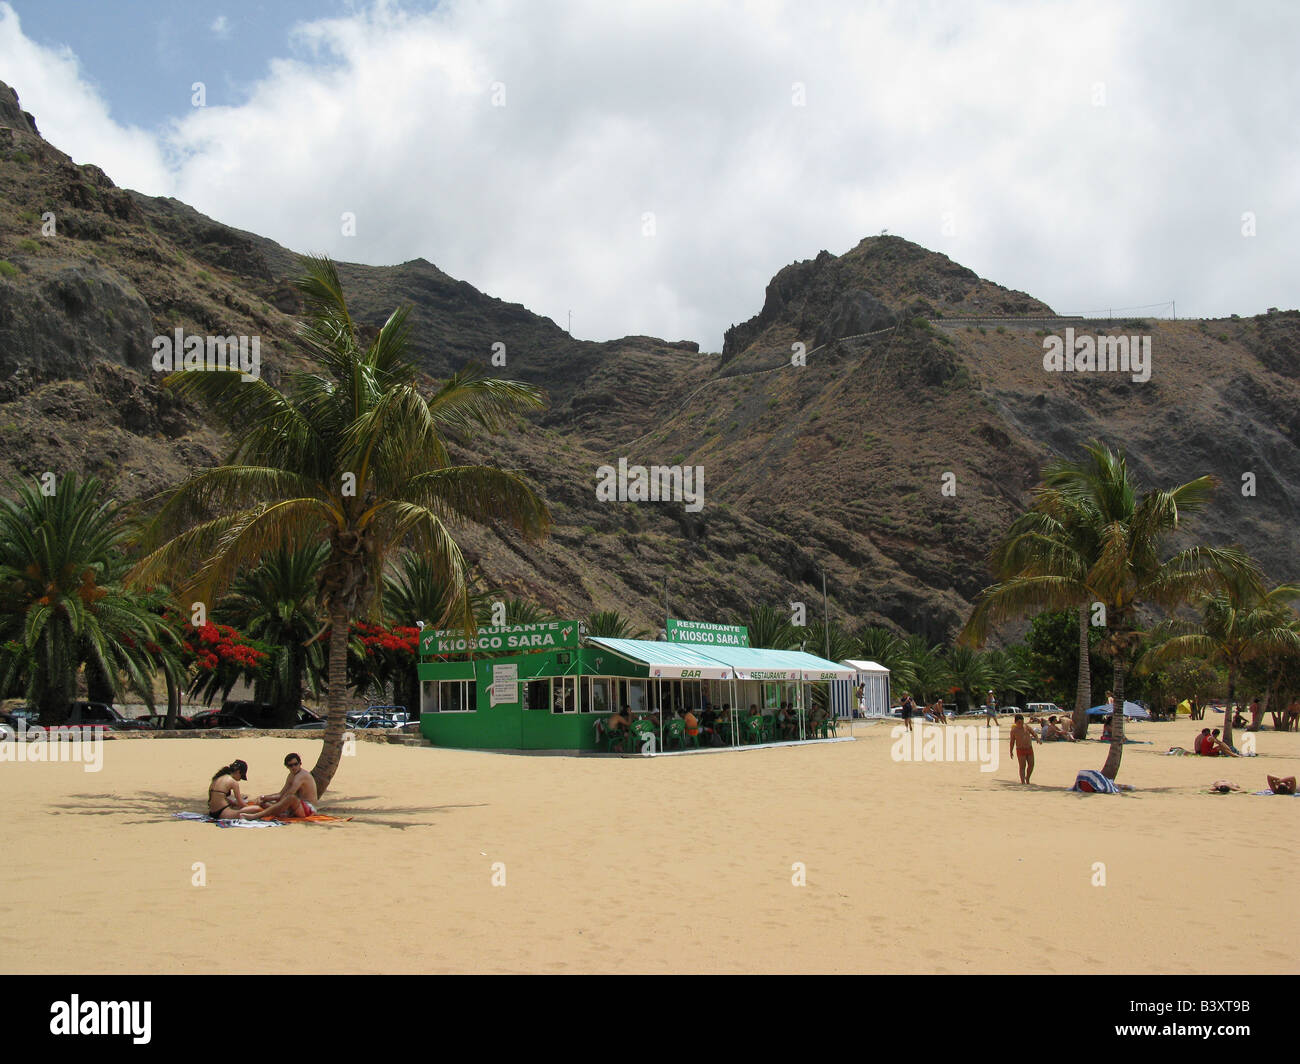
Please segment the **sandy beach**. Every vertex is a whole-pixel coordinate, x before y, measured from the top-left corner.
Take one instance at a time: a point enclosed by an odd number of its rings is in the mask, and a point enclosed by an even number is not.
[[[358,743],[321,804],[352,822],[244,830],[173,819],[178,810],[201,811],[210,774],[237,756],[250,762],[249,793],[278,790],[283,756],[293,748],[313,765],[319,739],[156,739],[108,741],[97,774],[76,763],[0,763],[3,919],[0,967],[5,973],[842,972],[895,973],[1295,973],[1300,924],[1292,901],[1300,799],[1205,793],[1220,775],[1258,791],[1266,776],[1300,773],[1300,734],[1257,733],[1258,758],[1225,760],[1164,756],[1169,745],[1190,745],[1200,723],[1137,723],[1119,777],[1138,790],[1118,796],[1069,793],[1077,768],[1101,768],[1105,754],[1099,742],[1038,746],[1033,785],[1021,786],[1004,744],[995,773],[972,763],[896,762],[889,724],[858,725],[856,742],[646,760],[523,756]]]

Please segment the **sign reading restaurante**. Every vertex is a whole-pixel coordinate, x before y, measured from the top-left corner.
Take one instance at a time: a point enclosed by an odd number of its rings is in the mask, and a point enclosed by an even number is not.
[[[475,651],[526,650],[578,647],[578,627],[576,621],[566,620],[507,626],[479,626],[475,638],[467,640],[463,629],[423,631],[420,640],[420,650],[422,654],[442,655]]]
[[[668,618],[666,624],[667,641],[722,646],[749,647],[749,641],[746,627],[674,619]]]

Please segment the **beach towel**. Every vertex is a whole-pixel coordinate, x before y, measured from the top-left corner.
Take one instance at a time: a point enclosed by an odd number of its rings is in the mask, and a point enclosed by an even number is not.
[[[1184,748],[1178,747],[1171,747],[1167,752],[1166,756],[1195,756],[1192,752]]]
[[[210,823],[213,823],[222,828],[258,828],[278,826],[283,826],[275,821],[259,820],[231,819],[217,819],[210,816],[191,812],[178,812],[173,814],[174,818]]]
[[[1277,796],[1275,791],[1266,789],[1261,791],[1251,792],[1253,795],[1262,796]],[[1285,796],[1300,797],[1300,792],[1293,795],[1282,795]]]
[[[1106,793],[1110,794],[1119,793],[1119,789],[1114,782],[1104,776],[1099,770],[1080,770],[1077,775],[1075,783],[1071,790],[1086,793]]]

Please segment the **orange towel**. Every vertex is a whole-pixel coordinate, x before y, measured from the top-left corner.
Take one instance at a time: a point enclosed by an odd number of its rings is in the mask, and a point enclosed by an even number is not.
[[[273,817],[268,819],[288,824],[313,822],[322,823],[336,822],[337,823],[352,821],[353,817],[338,817],[321,814],[315,814],[303,818],[281,817]]]

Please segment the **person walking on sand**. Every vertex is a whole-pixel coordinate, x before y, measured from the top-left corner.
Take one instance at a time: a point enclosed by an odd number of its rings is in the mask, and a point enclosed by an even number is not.
[[[285,812],[287,817],[300,819],[316,815],[317,811],[318,791],[314,778],[302,765],[301,759],[297,753],[289,753],[284,762],[289,774],[284,786],[279,794],[263,796],[258,800],[264,804],[270,803],[267,807],[248,818],[255,819],[272,816]]]
[[[903,697],[900,709],[901,715],[908,732],[912,732],[912,717],[915,710],[915,704],[909,692],[905,693]]]
[[[987,693],[986,710],[985,708],[986,720],[986,728],[997,724],[1000,728],[1000,722],[996,714],[996,701],[994,693],[991,689]]]
[[[1018,760],[1021,784],[1029,784],[1034,766],[1034,757],[1033,744],[1035,737],[1033,730],[1027,725],[1022,714],[1016,714],[1010,734],[1010,746],[1009,753],[1014,753]]]

